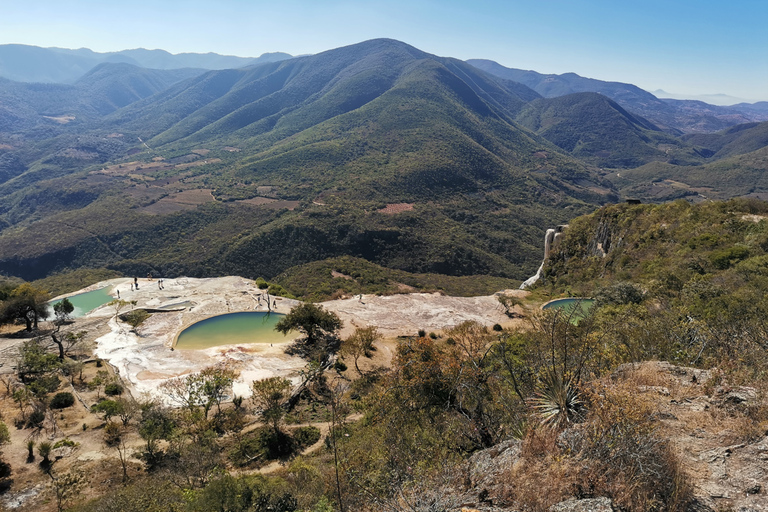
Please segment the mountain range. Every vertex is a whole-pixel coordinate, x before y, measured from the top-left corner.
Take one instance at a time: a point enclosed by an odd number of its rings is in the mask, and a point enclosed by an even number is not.
[[[74,83],[99,64],[108,63],[122,63],[147,68],[164,70],[186,68],[197,68],[209,70],[237,68],[292,58],[289,54],[278,52],[264,54],[257,58],[247,58],[209,53],[204,54],[194,53],[172,54],[163,50],[134,49],[115,52],[98,53],[86,48],[76,49],[50,48],[13,44],[0,45],[0,77],[15,81],[49,83]]]
[[[684,124],[661,123],[645,113],[654,112],[680,119],[675,106],[633,86],[561,75],[550,80],[532,72],[520,76],[489,61],[464,61],[432,55],[395,40],[377,39],[313,55],[260,62],[231,69],[148,69],[124,62],[101,62],[69,84],[36,84],[5,80],[0,81],[0,272],[29,280],[83,268],[106,268],[128,274],[265,276],[286,282],[306,271],[306,264],[349,256],[356,260],[403,272],[452,276],[486,275],[521,280],[534,272],[540,261],[544,230],[622,195],[660,197],[642,186],[652,168],[654,183],[676,182],[663,197],[699,197],[677,174],[719,166],[760,165],[766,123],[752,123],[723,132],[681,135],[683,125],[705,127],[727,122],[719,110],[702,114],[689,112]],[[737,189],[710,186],[712,195],[727,195]],[[739,195],[761,193],[760,183]],[[108,58],[127,57],[122,51]]]

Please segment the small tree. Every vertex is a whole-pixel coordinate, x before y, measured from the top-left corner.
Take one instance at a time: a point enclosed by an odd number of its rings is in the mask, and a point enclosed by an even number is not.
[[[152,400],[140,404],[141,416],[139,423],[138,433],[146,443],[143,455],[143,459],[150,469],[154,467],[160,460],[162,453],[159,448],[158,444],[160,440],[167,439],[173,434],[175,428],[175,424],[168,411]]]
[[[7,299],[0,306],[0,324],[9,323],[19,319],[25,322],[27,331],[38,330],[38,319],[48,317],[48,302],[50,298],[49,293],[34,287],[28,283],[24,283],[12,291]]]
[[[285,414],[284,406],[290,398],[290,392],[292,388],[292,384],[288,379],[281,377],[273,377],[252,382],[252,387],[253,394],[251,398],[257,408],[261,411],[261,415],[265,422],[270,423],[276,435],[280,434],[280,423]]]
[[[358,327],[351,336],[342,342],[341,349],[341,353],[352,357],[354,362],[355,369],[362,376],[363,374],[358,365],[358,361],[361,356],[371,357],[375,342],[382,338],[375,326],[370,326],[364,328]]]
[[[129,312],[124,316],[125,321],[131,326],[133,331],[137,333],[137,328],[147,319],[151,316],[146,310],[142,309],[136,309]]]
[[[217,408],[217,416],[221,415],[221,404],[225,398],[232,393],[232,386],[235,379],[239,376],[239,372],[225,367],[214,366],[203,369],[200,373],[203,381],[202,393],[206,400],[204,405],[206,418],[210,409],[215,404]]]
[[[513,310],[515,306],[522,306],[522,301],[518,298],[513,296],[503,295],[498,295],[498,301],[503,308],[505,315],[512,318],[515,314]]]
[[[127,462],[129,456],[125,433],[119,425],[109,422],[104,429],[104,442],[107,446],[116,448],[122,469],[122,480],[124,484],[128,480],[127,469]]]
[[[106,305],[114,308],[116,318],[119,315],[121,310],[130,305],[136,306],[137,301],[128,301],[120,299],[116,299],[111,301]]]
[[[19,350],[19,355],[17,363],[17,372],[22,383],[27,383],[50,374],[56,371],[60,365],[60,359],[54,354],[47,353],[39,339],[33,339],[24,343]]]
[[[120,406],[118,411],[117,416],[119,416],[124,427],[128,425],[130,421],[139,411],[139,406],[136,401],[129,397],[120,397],[115,400]]]
[[[91,408],[92,412],[101,413],[103,414],[103,418],[105,422],[109,422],[111,417],[120,415],[122,411],[122,404],[116,401],[112,400],[103,400],[96,404]]]
[[[299,330],[305,334],[307,345],[314,345],[321,334],[325,333],[330,334],[335,334],[343,325],[340,319],[335,313],[324,310],[322,307],[311,303],[302,303],[292,309],[290,313],[288,314],[275,325],[275,329],[283,334],[287,334],[293,330]]]
[[[53,307],[55,318],[55,324],[61,325],[71,318],[70,317],[74,310],[74,306],[68,298],[65,298],[60,301],[54,304]]]
[[[51,479],[51,484],[56,496],[57,508],[58,512],[64,512],[67,501],[74,497],[79,496],[82,489],[87,483],[82,475],[72,472],[68,472],[57,475],[52,471],[52,467],[48,467],[47,473]]]
[[[51,339],[57,346],[59,350],[59,359],[64,360],[65,356],[69,354],[70,351],[73,347],[81,342],[87,333],[87,331],[80,331],[76,333],[70,332],[60,335],[59,330],[62,324],[58,323],[56,329],[51,334]]]

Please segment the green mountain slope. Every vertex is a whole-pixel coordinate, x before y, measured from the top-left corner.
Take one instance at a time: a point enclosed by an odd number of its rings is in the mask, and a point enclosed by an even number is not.
[[[120,140],[148,142],[129,158],[106,166],[89,164],[68,168],[49,157],[0,188],[4,201],[0,217],[7,226],[0,234],[0,271],[31,278],[80,267],[107,267],[126,272],[201,275],[230,274],[273,277],[291,267],[328,258],[355,256],[385,267],[412,272],[464,276],[482,274],[518,279],[531,275],[539,262],[543,230],[616,195],[594,171],[545,140],[517,126],[512,119],[537,94],[526,87],[484,73],[458,60],[434,57],[397,41],[375,40],[313,56],[250,68],[206,73],[115,112],[89,133],[93,137],[117,134]],[[61,161],[79,155],[58,152]]]
[[[682,137],[686,142],[702,148],[707,151],[707,155],[714,159],[719,159],[751,152],[768,146],[768,122],[739,125],[714,134],[693,134]]]
[[[687,197],[693,200],[718,199],[746,196],[768,199],[768,145],[756,151],[696,166],[679,166],[658,162],[650,163],[635,169],[626,170],[607,176],[621,191],[623,195],[655,201],[663,201],[683,197]]]
[[[601,284],[628,281],[640,284],[654,297],[678,296],[685,299],[688,307],[701,306],[701,299],[714,299],[729,288],[749,287],[765,280],[765,268],[768,261],[768,203],[752,199],[735,199],[728,201],[711,201],[693,205],[685,201],[676,201],[660,205],[608,205],[588,215],[573,219],[545,266],[545,284],[556,288],[575,287],[590,296]]]
[[[554,98],[543,98],[530,102],[516,117],[517,123],[537,133],[571,154],[593,164],[606,167],[635,167],[654,160],[699,161],[700,157],[674,137],[661,131],[647,120],[631,114],[605,96],[595,93],[576,93]]]

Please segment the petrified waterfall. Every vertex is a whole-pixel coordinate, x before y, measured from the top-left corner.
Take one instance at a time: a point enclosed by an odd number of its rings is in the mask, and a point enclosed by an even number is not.
[[[556,235],[559,234],[564,226],[558,226],[558,229],[547,229],[544,240],[544,257],[540,266],[535,274],[526,280],[520,285],[519,289],[524,289],[536,283],[540,279],[546,260],[548,259],[551,247]]]

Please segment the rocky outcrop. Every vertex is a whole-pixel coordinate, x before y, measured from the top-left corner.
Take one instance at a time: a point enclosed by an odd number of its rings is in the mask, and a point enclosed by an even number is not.
[[[549,512],[614,512],[611,500],[602,496],[601,498],[581,499],[570,499],[559,503],[549,508]]]

